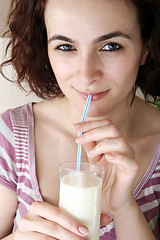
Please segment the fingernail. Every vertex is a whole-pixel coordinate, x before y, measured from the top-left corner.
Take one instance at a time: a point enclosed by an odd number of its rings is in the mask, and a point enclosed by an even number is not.
[[[77,124],[73,124],[73,127],[77,129],[78,129],[82,127],[82,123],[75,123]]]
[[[107,160],[113,160],[114,159],[114,155],[112,154],[106,154],[105,157]]]
[[[87,227],[83,226],[79,226],[78,231],[79,229],[80,234],[81,234],[85,236],[87,236],[89,231]]]
[[[84,142],[84,137],[82,136],[83,137],[76,138],[75,142],[76,140],[76,144],[77,142],[79,144]]]

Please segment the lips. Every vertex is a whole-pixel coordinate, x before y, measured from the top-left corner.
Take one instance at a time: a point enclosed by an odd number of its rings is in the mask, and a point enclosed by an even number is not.
[[[99,92],[97,93],[93,92],[87,93],[76,90],[79,95],[85,100],[87,100],[88,95],[92,95],[92,99],[90,100],[95,101],[97,101],[101,99],[105,96],[106,96],[109,91],[109,90],[103,92]]]

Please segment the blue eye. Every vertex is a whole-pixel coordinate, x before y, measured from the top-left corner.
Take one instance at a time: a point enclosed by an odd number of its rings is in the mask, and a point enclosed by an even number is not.
[[[102,48],[100,49],[103,51],[115,51],[121,49],[121,46],[119,44],[112,42],[111,42],[107,44]]]
[[[57,49],[63,51],[72,51],[76,49],[72,46],[68,44],[64,44],[59,46],[58,45]]]

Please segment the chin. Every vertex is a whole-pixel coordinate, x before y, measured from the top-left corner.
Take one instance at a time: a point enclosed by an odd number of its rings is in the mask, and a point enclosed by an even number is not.
[[[106,108],[105,111],[101,109],[89,109],[87,115],[87,117],[92,118],[101,118],[105,117],[106,119],[107,115],[108,114],[110,113],[107,113]]]

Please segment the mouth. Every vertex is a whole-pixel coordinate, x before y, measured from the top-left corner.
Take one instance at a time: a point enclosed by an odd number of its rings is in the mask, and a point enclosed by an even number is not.
[[[92,97],[91,101],[97,101],[101,99],[106,96],[109,91],[109,90],[101,92],[86,92],[88,93],[79,91],[76,89],[77,93],[85,100],[87,100],[88,96],[88,95],[92,95]]]

